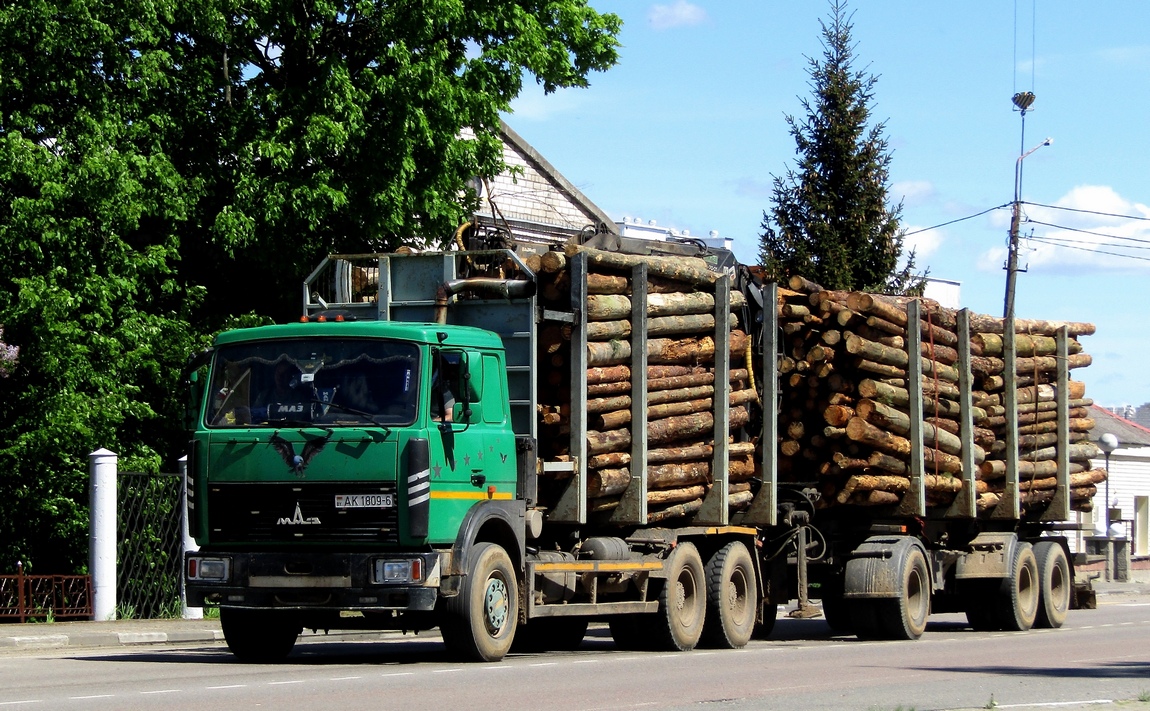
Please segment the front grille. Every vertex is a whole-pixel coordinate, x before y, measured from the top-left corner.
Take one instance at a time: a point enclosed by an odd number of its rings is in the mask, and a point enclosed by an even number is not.
[[[390,494],[397,505],[396,486],[392,482],[313,483],[291,482],[245,483],[211,484],[208,488],[208,528],[212,543],[281,542],[398,542],[398,507],[383,508],[335,508],[336,495]]]

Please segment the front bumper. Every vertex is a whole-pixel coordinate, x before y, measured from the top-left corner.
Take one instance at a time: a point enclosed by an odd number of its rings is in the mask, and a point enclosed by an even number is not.
[[[433,611],[439,596],[440,571],[439,556],[435,553],[323,553],[245,552],[207,553],[186,553],[184,569],[187,605],[198,608],[206,603],[247,608],[296,610]],[[420,561],[422,565],[419,580],[374,581],[375,564],[381,559],[400,561]],[[226,579],[215,581],[191,579],[188,562],[193,559],[224,559],[228,572]]]

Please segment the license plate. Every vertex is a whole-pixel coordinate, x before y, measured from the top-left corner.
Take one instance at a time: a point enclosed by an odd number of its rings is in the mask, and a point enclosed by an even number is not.
[[[394,506],[394,499],[392,494],[353,494],[351,495],[335,495],[335,506],[338,509],[355,508],[390,508]]]

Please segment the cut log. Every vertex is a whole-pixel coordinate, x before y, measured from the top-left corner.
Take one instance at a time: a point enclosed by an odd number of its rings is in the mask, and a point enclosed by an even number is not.
[[[1055,336],[1058,328],[1065,325],[1068,329],[1068,335],[1076,337],[1095,334],[1095,325],[1088,323],[1051,321],[1015,318],[1015,329],[1017,333],[1023,333],[1032,335]],[[996,317],[978,314],[971,314],[970,323],[972,332],[981,333],[1002,334],[1004,330],[1004,320]]]
[[[856,415],[879,428],[900,436],[908,436],[911,423],[909,415],[875,400],[862,399],[856,407]],[[960,438],[951,433],[924,422],[922,426],[923,440],[927,445],[953,455],[962,455],[962,442]],[[985,458],[985,453],[981,447],[973,445],[973,451],[976,465]]]
[[[873,362],[905,369],[908,364],[908,357],[905,351],[893,349],[860,337],[852,332],[848,332],[845,339],[847,352]],[[956,369],[925,358],[921,358],[923,376],[936,377],[951,383],[958,383],[958,373]]]
[[[1055,355],[1057,348],[1056,338],[1052,337],[1020,333],[1015,335],[1015,347],[1016,355],[1024,357],[1036,356]],[[987,333],[979,333],[972,336],[972,343],[978,344],[984,356],[1002,356],[1004,352],[1004,345],[1003,334]],[[1082,347],[1078,340],[1068,339],[1068,354],[1076,354],[1082,352]]]

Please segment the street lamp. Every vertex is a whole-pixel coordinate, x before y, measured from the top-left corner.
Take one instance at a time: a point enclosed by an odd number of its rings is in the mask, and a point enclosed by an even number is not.
[[[1098,446],[1105,453],[1106,469],[1105,500],[1104,504],[1106,512],[1105,518],[1107,549],[1105,567],[1105,580],[1110,581],[1112,577],[1113,555],[1113,542],[1111,532],[1110,499],[1109,494],[1110,472],[1110,454],[1120,446],[1116,436],[1111,433],[1105,433],[1099,439]]]
[[[1008,249],[1006,290],[1004,308],[1004,319],[1013,316],[1016,278],[1018,270],[1018,237],[1021,215],[1021,189],[1023,160],[1043,146],[1050,146],[1054,140],[1048,137],[1041,143],[1028,151],[1023,152],[1025,144],[1025,114],[1036,98],[1032,92],[1019,92],[1013,96],[1012,101],[1021,114],[1022,124],[1022,135],[1020,147],[1020,156],[1016,159],[1014,194]]]

